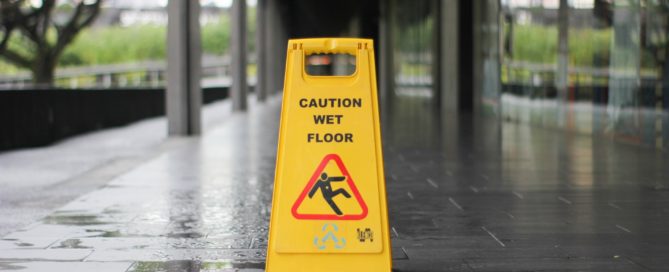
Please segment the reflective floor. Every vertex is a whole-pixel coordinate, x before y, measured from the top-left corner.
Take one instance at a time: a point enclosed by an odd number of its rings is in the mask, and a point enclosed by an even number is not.
[[[383,114],[383,132],[394,269],[402,271],[663,271],[669,261],[669,157],[655,151],[617,143],[599,137],[567,135],[560,132],[510,123],[499,124],[489,120],[474,120],[469,117],[440,119],[427,99],[418,97],[396,97]],[[41,221],[6,235],[0,242],[0,269],[26,271],[241,271],[263,269],[273,180],[280,100],[274,97],[267,103],[253,107],[248,113],[234,114],[200,138],[172,139],[160,154],[127,171],[104,186],[61,207]]]

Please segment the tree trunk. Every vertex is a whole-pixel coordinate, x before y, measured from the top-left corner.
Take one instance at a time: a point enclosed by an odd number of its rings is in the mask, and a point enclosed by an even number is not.
[[[56,68],[55,62],[52,58],[46,57],[42,57],[40,61],[36,61],[32,69],[33,77],[33,81],[36,87],[41,88],[48,88],[53,87],[54,83],[55,75],[55,66]]]

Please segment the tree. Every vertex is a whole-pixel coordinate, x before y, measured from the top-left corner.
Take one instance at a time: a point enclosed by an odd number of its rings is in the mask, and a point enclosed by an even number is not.
[[[34,83],[39,86],[49,86],[53,84],[56,65],[59,58],[67,45],[71,43],[80,31],[91,24],[99,13],[102,0],[83,0],[73,1],[74,8],[64,22],[58,22],[54,19],[53,12],[56,6],[56,0],[43,0],[40,6],[32,6],[25,0],[0,0],[0,56],[10,63],[19,67],[26,68],[32,72]],[[28,45],[26,50],[10,46],[14,33],[19,34],[21,39]]]

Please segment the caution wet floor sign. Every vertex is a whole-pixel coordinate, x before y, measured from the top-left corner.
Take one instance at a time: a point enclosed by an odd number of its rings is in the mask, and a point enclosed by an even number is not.
[[[289,41],[275,180],[267,257],[267,271],[391,271],[391,259],[379,121],[373,49],[372,41],[365,39],[327,39],[302,39]],[[347,54],[355,56],[355,73],[345,76],[312,76],[305,71],[305,57],[314,54]]]

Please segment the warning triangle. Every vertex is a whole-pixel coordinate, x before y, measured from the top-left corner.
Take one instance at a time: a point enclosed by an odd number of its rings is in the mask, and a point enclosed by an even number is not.
[[[357,220],[364,219],[368,213],[368,209],[353,180],[338,154],[328,154],[323,159],[315,171],[292,207],[292,213],[294,217],[298,219],[317,220]]]

